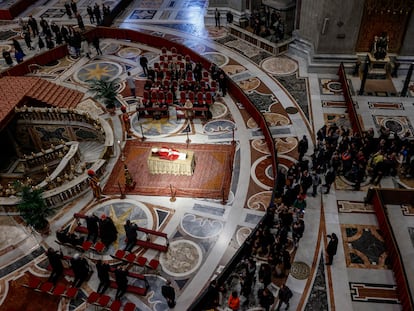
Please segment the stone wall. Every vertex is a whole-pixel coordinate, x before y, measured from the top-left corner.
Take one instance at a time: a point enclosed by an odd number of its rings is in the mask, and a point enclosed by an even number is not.
[[[353,54],[355,51],[355,45],[357,41],[359,33],[360,23],[363,11],[363,1],[353,0],[302,0],[302,6],[300,10],[300,27],[298,34],[304,39],[313,43],[315,51],[314,52],[318,54]]]
[[[413,56],[414,54],[414,39],[413,41],[414,35],[414,11],[411,12],[410,20],[408,23],[408,27],[407,27],[402,46],[399,54],[403,56]]]

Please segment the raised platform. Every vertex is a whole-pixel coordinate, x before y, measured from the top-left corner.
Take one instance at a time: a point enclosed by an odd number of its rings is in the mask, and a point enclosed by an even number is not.
[[[235,147],[231,144],[188,144],[169,143],[168,146],[185,153],[189,148],[194,153],[194,157],[197,161],[192,175],[188,176],[181,176],[157,174],[151,174],[147,161],[153,147],[159,147],[159,143],[143,142],[135,140],[133,141],[127,141],[124,151],[125,157],[125,161],[118,160],[106,185],[103,190],[104,194],[120,194],[118,184],[124,185],[125,179],[123,169],[124,163],[126,164],[130,173],[136,184],[135,188],[127,193],[131,194],[135,194],[161,196],[171,196],[173,191],[177,197],[207,198],[218,199],[227,199],[230,186],[233,164]]]

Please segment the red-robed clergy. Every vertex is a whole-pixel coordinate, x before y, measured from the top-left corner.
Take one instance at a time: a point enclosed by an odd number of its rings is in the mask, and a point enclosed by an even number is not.
[[[157,154],[161,159],[173,160],[177,160],[179,158],[180,154],[181,153],[177,150],[170,148],[166,147],[163,147],[159,148],[152,148],[152,152],[153,154]]]

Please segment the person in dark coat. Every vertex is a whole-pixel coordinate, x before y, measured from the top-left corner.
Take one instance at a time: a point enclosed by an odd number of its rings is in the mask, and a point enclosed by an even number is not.
[[[28,24],[30,27],[32,31],[34,37],[38,35],[39,34],[37,21],[36,20],[32,15],[30,15],[28,20]]]
[[[90,215],[92,216],[86,216],[86,222],[88,233],[87,240],[91,241],[94,243],[96,243],[97,237],[98,239],[99,229],[99,217],[94,214]]]
[[[219,76],[218,80],[219,88],[222,93],[223,98],[227,93],[227,80],[223,72]]]
[[[258,294],[259,302],[260,306],[264,308],[266,310],[264,311],[269,311],[274,302],[274,297],[273,295],[268,288],[263,288],[265,289],[259,289]]]
[[[325,194],[328,194],[330,191],[331,186],[334,181],[335,181],[336,175],[336,174],[333,168],[330,168],[326,174],[325,177],[325,183],[324,185],[326,188]]]
[[[305,153],[307,152],[308,148],[308,141],[306,135],[303,135],[303,138],[299,141],[298,146],[299,157],[298,159],[299,163],[302,159]]]
[[[124,226],[124,228],[126,233],[127,243],[124,250],[130,252],[131,252],[133,248],[136,244],[137,240],[137,232],[138,226],[130,221],[131,220],[127,220]]]
[[[31,41],[32,42],[30,37],[30,33],[27,29],[23,34],[24,38],[26,44],[29,49],[29,50],[33,50],[34,49],[31,45]]]
[[[109,273],[110,269],[110,265],[107,263],[102,262],[102,260],[98,260],[96,264],[97,274],[98,272],[98,277],[100,282],[97,291],[98,294],[104,294],[105,292],[108,288],[110,284],[110,278]]]
[[[72,18],[72,12],[70,4],[67,2],[65,2],[64,6],[66,11],[66,15],[67,14],[69,18]]]
[[[286,310],[290,309],[289,308],[289,301],[290,299],[293,295],[292,291],[284,284],[282,284],[279,290],[278,296],[279,300],[278,306],[276,310],[278,311],[284,302],[285,305],[286,303]]]
[[[212,280],[210,283],[210,284],[207,291],[207,296],[208,298],[206,299],[208,306],[207,304],[207,308],[216,310],[214,309],[219,306],[220,297],[220,293],[217,284],[217,280]]]
[[[19,42],[15,39],[13,39],[12,42],[15,50],[19,52],[24,56],[25,56],[25,55],[21,46]]]
[[[102,243],[104,243],[107,248],[117,239],[117,230],[111,218],[106,216],[104,213],[101,217],[99,226],[100,228],[99,233],[100,231],[100,236]]]
[[[167,304],[170,308],[174,308],[176,303],[175,300],[175,291],[173,287],[171,285],[171,281],[169,280],[167,280],[166,284],[162,286],[161,290],[163,297],[167,300]]]
[[[88,263],[85,258],[81,257],[77,252],[70,260],[71,267],[73,271],[74,275],[74,283],[73,281],[74,286],[79,288],[86,279],[88,278],[90,269]]]
[[[52,268],[52,270],[51,274],[49,278],[49,282],[53,282],[53,284],[56,284],[58,280],[63,273],[63,265],[61,259],[62,261],[63,256],[61,252],[56,252],[53,248],[49,248],[46,254],[48,258],[50,264]]]
[[[73,0],[72,0],[70,6],[72,10],[72,12],[76,15],[78,11],[77,7],[77,3]]]
[[[62,36],[64,41],[67,43],[69,42],[69,32],[68,28],[64,25],[62,25],[60,31],[60,32]]]
[[[96,18],[96,21],[98,25],[100,24],[102,20],[101,17],[101,11],[99,5],[96,3],[95,3],[93,11]]]
[[[85,31],[85,28],[82,16],[78,13],[76,13],[77,22],[79,27],[82,31]]]
[[[5,49],[4,48],[2,54],[4,59],[5,59],[6,64],[10,66],[13,65],[13,60],[11,56],[10,52]]]
[[[262,263],[259,269],[258,275],[259,277],[259,282],[263,283],[265,288],[266,287],[271,283],[271,266],[267,263]]]
[[[125,266],[120,266],[122,267],[118,267],[115,271],[115,277],[117,286],[117,290],[115,298],[116,300],[120,300],[120,299],[126,292],[128,285],[128,281],[127,277],[128,275],[128,271]]]
[[[87,7],[87,12],[90,19],[90,23],[93,24],[95,23],[95,18],[94,14],[93,9],[89,4]]]
[[[328,255],[328,259],[326,263],[326,265],[332,265],[334,255],[336,255],[338,244],[338,239],[335,233],[330,234],[332,235],[328,235],[328,237],[330,240],[326,249],[327,255]]]
[[[148,76],[148,59],[143,55],[141,56],[139,61],[142,68],[145,76]]]
[[[303,219],[299,218],[293,223],[292,228],[292,236],[295,249],[296,247],[297,249],[299,241],[302,237],[304,232],[305,226]]]
[[[100,48],[100,42],[99,37],[95,36],[92,41],[92,43],[96,50],[98,55],[102,55],[102,52]]]

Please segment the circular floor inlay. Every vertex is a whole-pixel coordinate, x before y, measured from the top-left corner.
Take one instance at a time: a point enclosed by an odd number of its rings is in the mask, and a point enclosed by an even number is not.
[[[396,120],[386,120],[384,123],[385,127],[389,129],[391,131],[395,133],[399,133],[403,131],[403,126]]]
[[[288,107],[285,109],[288,114],[294,114],[298,113],[298,109],[295,107]]]
[[[181,277],[186,276],[198,269],[201,264],[202,258],[202,251],[200,247],[194,242],[189,240],[177,240],[171,242],[167,253],[161,254],[160,259],[160,263],[164,271],[169,274],[176,277]]]
[[[98,62],[94,62],[86,64],[77,71],[74,76],[75,80],[82,83],[90,80],[113,79],[117,78],[122,71],[122,67],[118,64],[114,62],[106,61],[100,61]]]
[[[294,73],[298,68],[298,67],[297,63],[289,58],[285,57],[271,57],[263,61],[262,66],[263,69],[271,74],[280,75],[288,75]]]
[[[329,82],[327,85],[327,87],[330,91],[334,92],[338,92],[342,90],[342,86],[340,82],[334,81],[333,82]]]
[[[295,278],[301,280],[307,279],[309,277],[310,273],[310,266],[303,262],[293,262],[291,267],[290,274]]]

